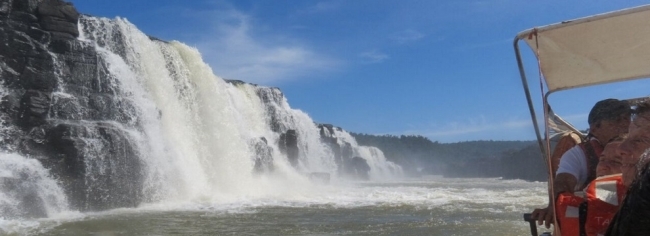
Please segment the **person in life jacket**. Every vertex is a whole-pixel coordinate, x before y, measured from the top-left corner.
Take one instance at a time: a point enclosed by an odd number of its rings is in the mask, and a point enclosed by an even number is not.
[[[603,144],[616,137],[627,132],[630,123],[631,109],[630,104],[626,101],[614,99],[607,99],[597,102],[591,110],[588,117],[589,129],[589,133],[583,142],[565,152],[560,159],[560,163],[554,180],[552,184],[554,192],[549,194],[549,199],[557,199],[552,197],[564,192],[571,193],[584,189],[590,182],[596,178],[596,168],[599,157],[603,149]],[[537,220],[539,225],[544,224],[548,229],[553,222],[554,209],[551,200],[546,208],[536,209],[531,213],[531,218]]]
[[[617,148],[623,157],[623,178],[625,183],[628,184],[628,190],[625,198],[618,212],[610,224],[605,236],[621,236],[650,235],[650,199],[650,188],[647,187],[650,183],[650,170],[647,163],[650,159],[650,100],[646,100],[636,106],[635,113],[629,129],[629,133],[627,139]]]
[[[622,167],[624,183],[629,187],[638,174],[636,166],[642,155],[650,146],[650,99],[636,105],[632,121],[629,128],[628,138],[619,146],[619,152],[621,152],[622,158]]]
[[[552,174],[554,177],[557,172],[562,155],[570,149],[574,147],[582,142],[582,137],[577,132],[573,131],[567,131],[562,134],[556,144],[552,152],[550,157],[552,169]]]
[[[558,195],[556,203],[556,210],[560,231],[563,236],[574,236],[581,235],[592,236],[603,235],[616,212],[624,197],[626,188],[622,181],[621,158],[618,148],[624,138],[618,138],[607,144],[601,155],[597,166],[596,173],[599,177],[592,181],[583,191],[574,193],[563,192]]]

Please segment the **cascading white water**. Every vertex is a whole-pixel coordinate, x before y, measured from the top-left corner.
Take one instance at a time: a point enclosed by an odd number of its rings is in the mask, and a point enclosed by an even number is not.
[[[226,201],[244,196],[254,197],[275,196],[291,193],[291,189],[305,189],[312,185],[303,173],[324,172],[336,177],[338,167],[331,149],[321,141],[319,129],[310,117],[303,112],[291,108],[279,90],[242,83],[228,83],[214,74],[208,65],[203,62],[198,51],[178,42],[164,42],[151,39],[126,20],[118,18],[113,20],[83,16],[80,22],[80,39],[95,46],[98,57],[98,64],[108,72],[110,85],[116,88],[113,95],[130,102],[134,107],[125,110],[130,117],[124,126],[109,120],[102,122],[111,124],[134,144],[142,166],[144,182],[142,191],[145,203],[198,201],[203,202]],[[341,131],[336,135],[352,145],[356,155],[365,159],[371,167],[370,174],[372,178],[381,179],[390,176],[399,176],[401,168],[385,160],[380,150],[358,146],[355,140],[346,132]],[[253,174],[257,144],[263,139],[270,151],[275,172],[273,180]],[[299,160],[297,166],[292,166],[278,146],[280,133],[295,129],[298,137]],[[93,162],[93,158],[103,158],[103,153],[96,153],[86,161],[87,171],[102,175],[101,164],[107,160]],[[102,150],[101,146],[90,143],[88,149],[97,152]],[[64,99],[66,94],[59,91],[53,99]]]
[[[122,84],[132,87],[132,96],[141,100],[134,103],[138,106],[150,109],[140,109],[146,136],[148,140],[148,148],[154,155],[145,155],[141,157],[145,164],[146,177],[145,186],[150,186],[148,191],[159,199],[191,199],[214,193],[220,185],[213,183],[220,180],[216,175],[221,173],[214,160],[219,158],[222,153],[214,152],[214,146],[233,144],[229,142],[219,144],[217,140],[221,134],[217,133],[210,120],[219,121],[217,117],[203,116],[207,109],[219,113],[220,109],[212,108],[218,105],[218,100],[211,104],[202,103],[198,94],[201,88],[191,80],[191,72],[183,65],[178,53],[163,44],[152,41],[129,23],[120,19],[114,20],[89,18],[84,20],[92,29],[83,31],[85,37],[98,43],[98,50],[105,50],[100,54],[108,65],[109,72],[116,75]],[[245,151],[245,146],[234,146],[223,150]],[[224,133],[237,135],[231,130],[225,129]],[[239,136],[230,140],[240,140]]]
[[[296,130],[297,134],[300,138],[298,140],[298,145],[300,152],[299,169],[305,172],[326,172],[335,175],[337,167],[330,149],[325,146],[320,140],[320,136],[319,131],[313,120],[304,112],[290,108],[286,99],[277,89],[260,87],[254,88],[250,85],[244,85],[249,91],[255,89],[258,94],[262,94],[269,99],[265,105],[270,107],[265,115],[267,126],[271,123],[276,123],[279,127],[277,128],[279,132],[285,132],[288,130]]]
[[[374,180],[388,180],[403,177],[404,175],[401,166],[387,160],[381,150],[375,147],[363,146],[359,146],[356,140],[351,134],[343,130],[334,129],[334,133],[330,135],[337,138],[339,145],[343,145],[343,142],[346,142],[353,146],[354,155],[361,157],[367,162],[370,167],[370,178]]]
[[[5,142],[8,136],[9,138],[12,131],[8,124],[8,119],[7,114],[1,113],[0,114],[0,143],[5,143]],[[4,100],[7,95],[7,92],[3,85],[0,84],[0,101]],[[7,67],[5,63],[0,61],[0,72],[4,72],[2,71]]]
[[[5,217],[18,218],[38,216],[45,217],[54,215],[67,209],[68,206],[65,194],[58,184],[49,174],[48,170],[44,168],[38,160],[21,156],[17,154],[0,153],[0,218]]]
[[[365,159],[370,167],[370,178],[374,180],[393,180],[397,177],[403,176],[403,171],[401,166],[386,160],[385,156],[381,150],[375,147],[363,146],[358,147],[359,152],[359,156]]]
[[[270,140],[272,146],[278,136],[267,128],[264,110],[259,100],[254,94],[238,88],[215,76],[196,50],[176,42],[167,43],[151,40],[124,19],[109,20],[104,18],[86,18],[82,20],[91,29],[82,29],[84,39],[97,42],[99,54],[106,63],[110,73],[120,80],[121,85],[129,88],[125,95],[138,99],[135,103],[139,110],[147,143],[141,158],[145,164],[147,193],[155,196],[152,200],[176,200],[180,201],[219,198],[225,195],[239,195],[257,191],[260,184],[252,174],[253,163],[252,158],[254,154],[249,141],[263,137]],[[290,168],[282,168],[282,158],[277,157],[277,169],[300,179]],[[273,147],[275,155],[279,157],[278,148]]]

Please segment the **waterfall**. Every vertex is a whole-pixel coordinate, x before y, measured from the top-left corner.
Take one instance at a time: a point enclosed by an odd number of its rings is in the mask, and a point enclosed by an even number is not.
[[[295,129],[299,138],[298,145],[300,151],[299,158],[299,168],[306,172],[325,172],[334,174],[337,168],[332,152],[320,139],[319,129],[311,118],[305,113],[299,110],[291,109],[286,99],[278,89],[272,88],[257,87],[257,93],[262,99],[266,107],[266,116],[267,122],[275,132],[283,133]]]
[[[352,156],[359,157],[365,160],[369,169],[369,178],[373,180],[388,180],[402,177],[404,174],[401,166],[387,160],[381,150],[375,147],[365,146],[360,146],[352,135],[346,131],[339,128],[333,128],[330,130],[325,128],[326,135],[336,138],[337,144],[343,146],[347,145],[351,146]]]
[[[381,150],[375,147],[365,146],[359,146],[359,152],[360,156],[364,158],[368,163],[370,167],[370,178],[374,180],[390,180],[396,177],[403,176],[403,171],[401,166],[386,160],[385,156]]]
[[[22,144],[6,145],[0,157],[0,218],[15,215],[30,217],[47,217],[65,210],[95,211],[123,207],[136,207],[142,204],[203,203],[230,201],[243,197],[258,198],[269,196],[278,197],[318,185],[309,178],[314,175],[337,181],[345,181],[349,171],[362,172],[371,180],[382,180],[401,176],[401,167],[387,161],[380,149],[359,146],[351,135],[339,128],[330,131],[317,124],[304,112],[291,108],[280,89],[223,79],[215,75],[196,49],[175,41],[167,42],[150,38],[125,19],[112,19],[83,16],[79,19],[79,36],[76,42],[56,44],[60,48],[73,48],[80,58],[50,52],[56,80],[49,97],[36,92],[34,97],[50,103],[40,124],[26,134],[13,126],[5,114],[0,114],[0,143],[10,143],[13,136],[29,135],[28,155],[17,154]],[[13,73],[4,63],[0,61],[0,72]],[[8,92],[1,86],[0,95],[4,98]]]
[[[42,166],[38,160],[21,156],[16,154],[0,153],[0,219],[7,217],[14,219],[21,218],[26,218],[35,216],[42,217],[52,216],[68,208],[67,200],[65,194],[56,181],[52,179],[47,170]]]
[[[242,115],[233,107],[228,86],[225,81],[213,75],[209,67],[201,61],[197,51],[177,42],[168,43],[151,40],[127,21],[123,19],[85,18],[81,19],[85,39],[96,42],[98,49],[106,51],[100,55],[108,65],[109,72],[117,75],[122,84],[127,84],[134,90],[130,94],[143,100],[133,103],[141,108],[139,114],[143,119],[143,129],[148,141],[147,151],[157,154],[140,157],[145,164],[146,185],[150,187],[152,193],[160,198],[193,199],[220,193],[236,191],[252,180],[250,176],[252,165],[249,157],[252,156],[246,141],[245,124],[240,124]]]

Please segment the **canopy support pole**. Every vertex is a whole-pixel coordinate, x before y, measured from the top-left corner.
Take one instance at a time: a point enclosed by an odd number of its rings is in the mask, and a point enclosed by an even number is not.
[[[543,155],[542,157],[546,156],[546,153],[539,129],[538,122],[536,118],[536,115],[529,88],[522,60],[519,49],[518,42],[521,38],[515,37],[514,43],[514,47],[516,55],[517,62],[519,69],[520,75],[524,89],[529,109],[530,112],[539,146]]]

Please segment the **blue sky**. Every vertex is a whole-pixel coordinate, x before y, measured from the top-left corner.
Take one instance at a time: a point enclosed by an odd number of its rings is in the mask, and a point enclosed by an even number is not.
[[[141,1],[125,0],[72,0],[80,13],[112,18],[119,16],[127,19],[145,33],[166,40],[177,40],[197,48],[216,74],[227,79],[237,79],[266,86],[280,87],[292,107],[308,113],[316,122],[333,124],[352,132],[400,135],[424,135],[434,141],[449,142],[472,140],[533,140],[535,136],[516,65],[512,44],[515,34],[532,27],[645,4],[645,1],[614,1],[598,0],[586,1],[450,0],[429,1],[421,0],[378,1],[366,0],[298,1],[198,0],[186,1],[174,0]],[[650,95],[648,86],[638,83],[624,87],[596,87],[565,95],[561,92],[550,98],[556,112],[580,128],[586,128],[587,113],[595,102],[606,97],[624,98]],[[529,77],[538,78],[534,59],[523,43]],[[537,98],[541,97],[538,87],[532,87],[532,95]]]

